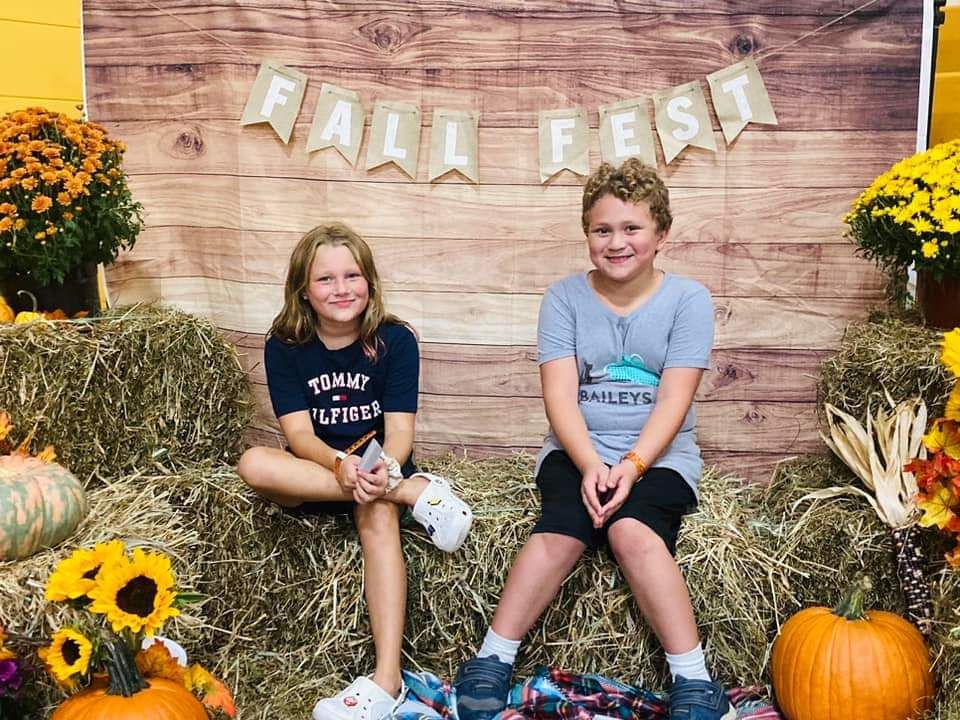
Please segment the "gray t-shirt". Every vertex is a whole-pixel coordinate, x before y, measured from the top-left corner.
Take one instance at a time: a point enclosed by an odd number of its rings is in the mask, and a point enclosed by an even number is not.
[[[541,303],[538,327],[538,363],[575,356],[579,375],[579,406],[595,448],[604,462],[613,466],[633,446],[653,409],[663,369],[675,367],[708,369],[714,331],[714,309],[708,290],[694,280],[666,273],[654,294],[644,304],[626,316],[620,316],[602,302],[590,285],[585,272],[559,280],[548,288]],[[653,465],[676,470],[696,493],[703,465],[696,439],[695,410],[691,406],[677,435]],[[549,451],[562,449],[551,428],[536,461],[536,472]]]

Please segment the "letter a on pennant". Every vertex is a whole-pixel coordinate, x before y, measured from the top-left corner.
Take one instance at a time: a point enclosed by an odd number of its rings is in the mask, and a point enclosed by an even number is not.
[[[585,111],[581,108],[539,111],[539,159],[541,183],[545,182],[560,171],[566,169],[582,176],[589,174],[589,149],[587,120]]]
[[[377,102],[374,108],[366,161],[366,169],[370,170],[391,161],[412,179],[416,180],[420,135],[420,111],[417,106],[396,102]]]
[[[717,148],[714,138],[707,105],[699,81],[694,81],[665,90],[653,94],[657,129],[666,162],[670,163],[688,144],[715,152]]]
[[[460,111],[438,108],[433,113],[429,170],[429,180],[432,181],[449,172],[455,170],[474,183],[479,183],[478,168],[478,123],[479,113],[475,111]]]
[[[262,63],[245,107],[241,120],[241,126],[266,122],[272,127],[284,143],[288,143],[303,100],[308,79],[304,74],[272,61]]]
[[[778,123],[762,78],[754,60],[749,58],[710,74],[707,78],[713,102],[727,144],[729,145],[750,122],[776,125]]]
[[[599,110],[601,158],[605,162],[618,165],[630,157],[639,157],[645,165],[656,168],[657,164],[654,138],[646,98],[638,97],[613,104],[601,106]]]
[[[323,82],[307,144],[307,153],[333,147],[346,159],[351,166],[355,166],[359,154],[364,122],[364,114],[360,99],[359,93]]]

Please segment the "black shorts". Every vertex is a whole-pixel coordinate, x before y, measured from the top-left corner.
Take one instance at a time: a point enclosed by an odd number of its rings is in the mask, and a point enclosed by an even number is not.
[[[595,549],[606,543],[606,535],[610,525],[622,518],[634,518],[650,528],[663,540],[671,555],[675,555],[677,538],[682,516],[695,508],[697,503],[694,492],[678,472],[669,468],[657,467],[650,468],[641,480],[634,485],[626,501],[600,529],[595,528],[581,497],[582,474],[564,451],[556,450],[545,457],[535,479],[541,498],[541,516],[531,533],[555,533],[575,538],[583,542],[588,548]]]

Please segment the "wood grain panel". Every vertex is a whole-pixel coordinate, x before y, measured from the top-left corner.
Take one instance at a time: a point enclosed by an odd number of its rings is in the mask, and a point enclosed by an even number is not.
[[[541,397],[536,347],[470,346],[435,343],[421,343],[421,391],[428,394],[464,397],[483,396]],[[777,349],[744,349],[715,350],[711,358],[711,369],[706,372],[698,390],[697,399],[705,401],[720,400],[768,401],[772,396],[783,402],[812,402],[816,393],[816,379],[820,365],[830,352],[798,350],[787,353]],[[233,331],[226,334],[227,339],[237,346],[241,361],[252,382],[264,385],[266,381],[263,360],[264,336]]]
[[[337,182],[229,176],[181,175],[143,175],[130,178],[132,191],[145,208],[148,227],[177,226],[302,233],[320,223],[339,219],[368,237],[433,238],[496,238],[521,240],[581,242],[580,218],[581,188],[574,186],[509,186],[396,183],[387,189],[374,182]],[[677,242],[844,243],[842,218],[859,191],[852,189],[825,193],[819,190],[780,188],[773,181],[769,189],[679,189],[671,193],[671,205],[675,219],[670,236]],[[400,175],[399,169],[387,168],[383,171]]]
[[[366,237],[373,250],[384,287],[389,290],[429,290],[539,293],[560,277],[591,268],[584,242],[489,239],[434,239]],[[871,264],[855,256],[854,245],[795,244],[690,243],[670,242],[660,254],[657,266],[674,273],[699,278],[713,294],[734,297],[790,296],[880,299],[884,278]],[[125,252],[109,272],[114,282],[155,277],[207,276],[247,282],[283,283],[290,251],[301,236],[296,233],[258,233],[204,228],[166,227],[145,230],[133,251]]]
[[[671,58],[683,58],[676,64],[688,78],[702,76],[740,59],[746,50],[780,47],[825,23],[815,15],[720,16],[687,10],[679,13],[649,12],[623,13],[615,16],[584,13],[575,17],[514,16],[478,10],[449,13],[417,13],[415,7],[403,12],[331,12],[324,8],[217,7],[203,4],[182,13],[192,27],[149,7],[118,5],[113,12],[90,13],[85,25],[87,53],[100,64],[151,65],[157,55],[169,63],[237,62],[239,53],[194,28],[217,35],[254,58],[282,58],[284,63],[306,69],[313,65],[378,70],[382,68],[573,69],[584,67],[621,69],[628,56],[632,70],[642,77],[661,77]],[[832,67],[851,64],[851,57],[869,46],[871,62],[887,68],[893,74],[918,67],[915,51],[921,30],[918,11],[913,22],[901,22],[894,33],[889,18],[859,17],[856,22],[827,29],[805,41],[802,53],[780,53],[765,63],[764,72],[781,72],[799,64],[817,66],[826,74]],[[131,48],[148,48],[150,53],[131,53]]]
[[[864,133],[776,131],[765,128],[743,132],[731,149],[726,146],[721,132],[714,133],[718,152],[688,153],[684,160],[664,167],[663,176],[670,188],[695,187],[766,188],[773,177],[780,186],[800,188],[855,188],[867,186],[875,176],[890,168],[889,158],[911,154],[915,143],[915,133],[907,131]],[[366,172],[362,161],[353,169],[333,148],[308,154],[306,150],[310,116],[296,127],[291,144],[285,146],[268,125],[244,126],[228,121],[107,123],[107,127],[129,145],[124,167],[132,174],[178,173],[236,175],[331,180],[396,181],[394,174]],[[481,184],[518,184],[539,185],[538,134],[536,128],[481,128],[479,135],[479,171]],[[418,179],[427,181],[432,128],[425,126],[421,131]],[[582,181],[573,174],[563,173],[552,184],[580,185]],[[591,132],[591,156],[598,165],[600,154],[598,132]],[[824,163],[824,157],[844,157],[842,164]],[[369,130],[361,147],[360,158],[366,157]],[[439,181],[465,182],[457,176],[446,176]]]
[[[640,74],[619,68],[597,71],[584,66],[574,70],[504,69],[490,71],[428,68],[366,70],[326,65],[305,69],[310,80],[299,119],[304,122],[312,120],[322,82],[330,82],[359,92],[364,105],[370,108],[375,100],[391,99],[420,105],[423,117],[429,119],[437,106],[479,110],[483,127],[536,127],[538,110],[579,105],[588,109],[588,121],[596,127],[599,106],[691,81],[697,76],[667,60],[655,74]],[[782,130],[911,130],[916,124],[917,72],[892,73],[868,57],[858,55],[827,69],[802,65],[779,70],[760,67]],[[239,64],[195,63],[167,64],[162,56],[151,55],[157,64],[102,66],[96,54],[87,54],[88,101],[94,119],[116,121],[222,119],[237,123],[256,77],[258,65],[246,59]],[[709,102],[713,128],[719,128]]]
[[[649,12],[651,7],[649,0],[617,0],[614,4],[608,0],[567,0],[561,3],[550,0],[488,0],[482,4],[489,12],[521,17],[531,15],[542,17],[575,18],[584,13],[618,16],[625,13],[638,13]],[[339,13],[362,11],[371,12],[410,12],[412,8],[419,14],[448,14],[452,12],[475,11],[479,4],[474,0],[417,0],[414,6],[410,0],[258,0],[257,7],[284,10],[294,7],[304,7],[312,11],[317,8]],[[812,8],[806,3],[785,3],[781,0],[704,0],[697,3],[697,12],[703,14],[732,15],[774,14],[779,15],[814,15],[826,22],[831,15],[839,16],[861,5],[862,0],[837,0],[831,4],[830,12]],[[902,13],[906,3],[884,0],[858,13],[858,19]],[[690,7],[688,0],[657,0],[656,7],[659,12],[687,11]],[[164,0],[163,9],[175,13],[189,11],[196,7],[196,0]],[[118,0],[85,0],[84,4],[87,10],[96,12],[115,11]],[[207,0],[207,6],[231,9],[236,7],[236,0]],[[4,7],[3,13],[11,12]]]
[[[414,325],[424,342],[509,346],[535,344],[537,318],[540,296],[502,293],[445,293],[433,291],[392,291],[386,293],[385,302],[391,311]],[[863,301],[843,298],[716,298],[716,348],[759,347],[789,349],[820,349],[833,346],[849,321],[864,314],[867,308]],[[117,303],[163,300],[190,312],[210,317],[219,327],[259,334],[265,333],[282,302],[280,286],[241,283],[220,279],[198,278],[155,278],[110,285],[111,293]]]

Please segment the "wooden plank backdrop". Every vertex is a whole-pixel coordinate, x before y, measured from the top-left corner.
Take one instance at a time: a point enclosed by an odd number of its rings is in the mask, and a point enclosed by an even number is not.
[[[772,52],[860,5],[852,0],[725,0],[640,2],[636,0],[271,0],[242,4],[228,0],[155,0],[156,8],[114,0],[86,0],[84,8],[89,114],[129,144],[127,163],[134,190],[146,209],[147,228],[135,248],[109,270],[111,292],[118,301],[159,298],[214,319],[241,350],[261,407],[249,440],[275,444],[277,426],[269,409],[262,365],[263,334],[279,307],[285,265],[292,245],[308,227],[338,218],[355,227],[373,246],[392,310],[413,323],[421,334],[423,356],[418,451],[497,454],[538,447],[546,427],[535,361],[535,324],[540,294],[551,281],[588,266],[578,212],[582,180],[566,173],[541,186],[537,166],[537,111],[582,104],[588,112],[592,129],[591,166],[599,164],[598,106],[691,81],[748,56],[756,56],[780,124],[750,127],[728,148],[712,116],[719,152],[688,149],[661,171],[670,187],[676,222],[661,266],[697,278],[713,292],[717,307],[717,349],[698,395],[701,442],[708,461],[761,480],[782,457],[819,450],[815,406],[815,375],[849,323],[882,297],[882,277],[843,240],[841,218],[858,191],[914,146],[920,44],[921,4],[882,0],[780,52]],[[306,139],[322,81],[358,90],[367,111],[377,99],[418,103],[425,119],[416,181],[389,165],[370,172],[349,167],[333,149],[306,155]],[[310,80],[292,142],[286,147],[267,126],[240,127],[238,121],[261,60],[274,59],[304,72]],[[480,110],[480,185],[449,176],[428,184],[429,123],[435,107]]]

